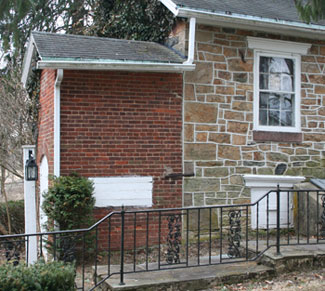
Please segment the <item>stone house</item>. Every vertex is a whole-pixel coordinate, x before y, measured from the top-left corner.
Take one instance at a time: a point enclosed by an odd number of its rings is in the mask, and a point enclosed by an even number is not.
[[[233,0],[229,1],[209,0],[203,1],[181,0],[160,0],[176,16],[196,21],[194,43],[187,37],[190,25],[186,22],[180,22],[171,35],[176,48],[185,53],[193,45],[195,70],[184,74],[183,158],[184,172],[194,173],[194,177],[185,177],[183,186],[184,206],[200,206],[222,204],[246,203],[251,201],[251,188],[256,184],[266,193],[268,187],[273,187],[280,183],[287,187],[306,178],[315,177],[324,178],[325,152],[325,76],[325,28],[324,23],[303,23],[298,16],[294,1],[268,1],[264,0],[250,1]]]
[[[24,67],[22,81],[26,82],[33,66],[41,70],[40,118],[37,158],[40,167],[40,191],[47,190],[48,174],[65,175],[73,171],[95,179],[98,217],[121,205],[140,207],[170,207],[244,203],[251,201],[251,188],[256,177],[267,188],[281,181],[288,187],[301,179],[313,177],[324,178],[325,150],[325,26],[321,23],[303,23],[299,18],[293,1],[239,0],[224,1],[160,0],[180,20],[172,32],[168,41],[172,49],[154,43],[41,33],[32,33]]]

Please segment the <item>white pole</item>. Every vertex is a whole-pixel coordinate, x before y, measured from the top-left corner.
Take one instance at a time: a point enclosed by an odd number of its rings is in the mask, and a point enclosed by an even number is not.
[[[36,191],[35,193],[36,185],[36,181],[27,181],[24,178],[24,194],[25,216],[25,233],[28,234],[36,233]],[[37,261],[37,236],[30,236],[27,240],[26,236],[26,261],[29,265]],[[25,168],[26,162],[29,158],[31,153],[35,159],[35,145],[27,145],[23,147],[23,155],[24,175],[25,178]]]

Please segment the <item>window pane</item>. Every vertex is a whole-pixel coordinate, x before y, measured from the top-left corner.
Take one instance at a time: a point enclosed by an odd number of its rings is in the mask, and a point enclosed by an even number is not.
[[[289,70],[289,74],[292,75],[294,75],[294,63],[293,59],[285,59],[285,61]]]
[[[295,95],[289,94],[283,94],[281,100],[281,110],[287,110],[291,111],[293,107],[292,100],[293,102],[293,96]]]
[[[269,97],[269,108],[272,109],[279,109],[280,107],[280,99],[278,94],[271,94]]]
[[[267,110],[260,110],[259,113],[259,124],[262,125],[268,125],[267,120]]]
[[[259,68],[260,72],[269,72],[269,64],[270,58],[268,57],[260,57],[260,64]]]
[[[269,80],[269,74],[260,74],[260,85],[259,83],[260,89],[269,89],[269,84],[268,86]]]
[[[260,109],[267,109],[268,105],[269,93],[261,93],[260,96]]]
[[[293,80],[293,76],[285,74],[282,74],[281,77],[281,86],[280,90],[283,91],[289,91],[293,92],[294,91],[293,82],[294,84]]]
[[[291,126],[293,125],[292,118],[292,112],[290,111],[285,111],[281,112],[281,126]]]
[[[280,123],[280,112],[275,110],[270,110],[269,113],[269,124],[267,125],[274,126],[278,126]]]
[[[269,68],[268,72],[273,73],[285,73],[290,74],[290,70],[284,58],[269,58]]]
[[[281,75],[279,74],[271,74],[269,80],[269,87],[268,89],[272,90],[277,91],[281,90]]]

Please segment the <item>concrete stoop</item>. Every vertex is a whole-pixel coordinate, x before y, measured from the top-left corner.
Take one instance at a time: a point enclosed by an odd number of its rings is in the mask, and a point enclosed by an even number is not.
[[[238,263],[223,265],[203,266],[184,269],[168,270],[129,274],[125,275],[125,285],[119,285],[119,276],[114,275],[103,284],[102,285],[99,290],[124,290],[158,291],[195,290],[200,290],[214,287],[218,285],[242,282],[242,281],[250,279],[259,279],[268,278],[274,275],[274,269],[270,267],[262,265],[259,265],[255,262],[246,262],[242,263]]]
[[[203,266],[181,269],[169,269],[157,271],[125,274],[125,285],[119,285],[120,279],[118,275],[114,275],[104,282],[97,290],[128,290],[155,291],[202,290],[211,288],[225,284],[239,283],[251,279],[261,280],[270,278],[283,271],[288,272],[302,268],[313,268],[325,266],[325,245],[313,245],[303,246],[293,246],[281,247],[281,254],[276,254],[276,250],[274,246],[267,251],[256,261]],[[107,267],[98,268],[98,279],[104,278]]]

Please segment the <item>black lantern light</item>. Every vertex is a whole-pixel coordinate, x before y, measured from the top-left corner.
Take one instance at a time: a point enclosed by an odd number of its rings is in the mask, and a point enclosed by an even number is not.
[[[38,177],[38,168],[35,160],[32,154],[32,151],[29,151],[29,158],[26,162],[25,169],[25,177],[26,181],[37,181]]]

